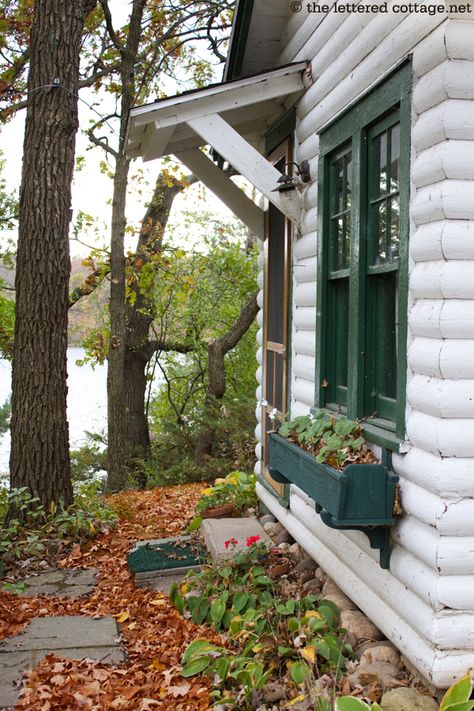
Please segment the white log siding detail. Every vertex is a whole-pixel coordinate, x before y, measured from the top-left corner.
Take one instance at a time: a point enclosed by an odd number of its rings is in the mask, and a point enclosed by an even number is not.
[[[455,299],[474,299],[474,261],[449,260],[445,261],[422,262],[414,267],[411,276],[411,283],[412,293],[415,298]]]
[[[414,149],[421,151],[447,139],[459,140],[463,139],[463,143],[474,140],[474,117],[472,111],[471,101],[461,100],[445,101],[420,115],[414,126],[412,133]]]
[[[422,224],[411,234],[410,253],[415,262],[447,260],[474,260],[474,221],[462,220],[451,220]]]
[[[318,195],[317,190],[318,130],[362,95],[405,56],[411,53],[414,76],[412,100],[412,157],[407,408],[407,453],[393,455],[393,468],[399,476],[405,517],[395,526],[390,571],[382,570],[365,536],[354,531],[340,532],[326,527],[314,510],[314,503],[292,485],[289,510],[259,484],[259,498],[352,599],[435,685],[445,688],[474,664],[474,171],[474,21],[422,15],[308,15],[303,12],[288,19],[280,62],[311,59],[314,82],[297,104],[295,161],[310,160],[313,182],[302,191],[302,220],[293,244],[293,264],[290,391],[292,416],[307,414],[314,398]],[[261,366],[256,375],[261,383]],[[256,431],[261,439],[261,424]]]

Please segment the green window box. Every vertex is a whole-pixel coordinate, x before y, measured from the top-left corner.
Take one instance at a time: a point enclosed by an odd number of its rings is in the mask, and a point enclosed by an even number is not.
[[[325,464],[318,463],[315,457],[297,445],[276,433],[271,433],[269,437],[269,472],[275,480],[285,484],[292,483],[296,485],[315,501],[316,509],[324,523],[333,528],[359,530],[367,535],[373,548],[380,549],[380,565],[384,568],[389,568],[390,552],[390,528],[396,521],[393,513],[395,503],[398,477],[381,464],[350,464],[343,471],[339,471]]]

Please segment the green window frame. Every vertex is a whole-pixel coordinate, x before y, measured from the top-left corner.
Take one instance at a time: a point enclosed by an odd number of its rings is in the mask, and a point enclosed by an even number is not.
[[[409,206],[410,159],[411,63],[406,63],[320,133],[318,200],[319,204],[318,251],[316,405],[363,421],[367,436],[374,441],[394,450],[404,437],[405,422]]]

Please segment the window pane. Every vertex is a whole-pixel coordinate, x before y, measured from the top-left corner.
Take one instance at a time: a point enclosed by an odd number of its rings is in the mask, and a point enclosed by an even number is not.
[[[342,157],[334,162],[333,167],[334,175],[334,179],[332,187],[333,195],[333,199],[332,214],[335,215],[341,213],[344,208],[344,162]]]
[[[372,209],[375,213],[374,222],[374,231],[373,238],[376,246],[374,264],[378,265],[386,263],[386,240],[387,232],[386,228],[387,212],[387,204],[385,200],[373,206]]]
[[[284,299],[285,271],[285,219],[282,213],[271,204],[269,208],[270,234],[268,242],[267,283],[268,290],[267,313],[267,339],[279,343],[283,343],[284,337],[285,316]]]
[[[388,254],[389,261],[394,261],[399,255],[399,221],[400,217],[399,200],[399,195],[396,195],[391,198],[391,214],[389,256]]]
[[[346,404],[346,399],[341,391],[341,387],[347,387],[348,379],[348,327],[349,321],[348,317],[349,303],[349,278],[333,279],[329,285],[329,316],[331,327],[331,338],[328,339],[326,360],[327,364],[326,380],[328,384],[326,394],[326,401],[331,403]]]
[[[277,411],[284,413],[286,409],[285,404],[283,401],[283,387],[284,365],[284,355],[281,353],[277,353],[275,357],[276,367],[276,374],[275,393],[273,402],[274,406],[279,410]]]
[[[380,275],[369,277],[367,295],[367,313],[368,317],[366,351],[367,355],[366,382],[365,415],[372,416],[387,417],[386,399],[395,399],[397,387],[397,332],[398,328],[397,299],[397,272],[393,271]]]
[[[274,382],[274,369],[275,361],[274,363],[275,353],[272,351],[267,351],[266,365],[265,382],[265,398],[270,406],[275,407]]]
[[[331,203],[330,220],[330,271],[337,271],[349,267],[350,251],[352,182],[352,152],[348,150],[331,163],[331,173],[330,198]]]
[[[351,152],[345,156],[346,165],[345,170],[345,199],[344,206],[348,211],[351,207],[352,189],[352,163]]]
[[[342,256],[343,248],[344,230],[343,217],[338,217],[336,223],[336,232],[334,260],[334,264],[333,268],[336,270],[342,268],[343,257]]]
[[[373,163],[376,173],[374,184],[375,189],[372,198],[376,198],[385,195],[387,192],[387,134],[384,132],[373,139],[373,149],[374,163]]]
[[[350,265],[350,246],[351,226],[351,222],[350,215],[344,215],[344,232],[343,253],[342,268],[348,268]]]
[[[396,398],[396,377],[397,351],[396,346],[397,342],[396,303],[396,272],[392,272],[376,279],[377,321],[378,338],[375,346],[377,351],[376,366],[376,386],[377,394],[391,398]]]
[[[399,191],[399,170],[400,148],[400,125],[397,124],[391,128],[391,157],[390,180],[390,192]]]

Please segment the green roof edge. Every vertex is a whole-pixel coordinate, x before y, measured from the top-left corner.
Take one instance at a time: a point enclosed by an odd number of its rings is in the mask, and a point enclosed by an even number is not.
[[[230,47],[224,75],[224,81],[229,81],[239,76],[242,66],[254,4],[254,0],[239,0],[236,9]]]

